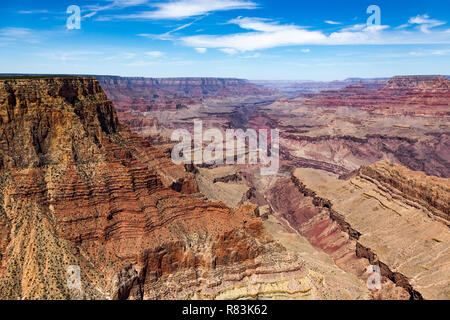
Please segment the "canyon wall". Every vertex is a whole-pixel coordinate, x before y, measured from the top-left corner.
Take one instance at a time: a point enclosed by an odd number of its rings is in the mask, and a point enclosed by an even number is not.
[[[388,114],[434,116],[438,116],[449,115],[450,105],[450,81],[442,76],[397,76],[392,78],[382,87],[375,91],[371,91],[362,85],[358,84],[351,85],[341,90],[335,91],[325,91],[314,97],[309,103],[316,105],[332,107],[345,106],[363,108],[374,113]]]
[[[296,167],[309,167],[321,169],[341,175],[346,175],[363,166],[367,166],[381,160],[389,160],[403,165],[413,170],[440,177],[450,177],[450,155],[449,122],[450,98],[449,80],[441,76],[404,76],[391,78],[384,87],[374,91],[370,91],[359,84],[336,91],[326,91],[315,95],[298,97],[294,99],[281,99],[269,106],[257,109],[248,122],[255,127],[266,126],[280,129],[281,153],[286,165]]]
[[[198,103],[205,98],[219,98],[253,96],[271,96],[276,94],[275,90],[258,86],[253,84],[246,80],[227,78],[138,78],[128,77],[96,76],[100,84],[109,98],[114,104],[119,111],[126,110],[132,110],[147,111],[161,109],[175,109],[186,108],[187,105]]]

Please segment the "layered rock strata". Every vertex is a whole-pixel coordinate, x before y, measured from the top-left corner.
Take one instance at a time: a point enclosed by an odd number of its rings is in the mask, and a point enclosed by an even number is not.
[[[140,78],[105,76],[95,76],[98,80],[108,97],[112,100],[118,111],[134,109],[132,110],[146,111],[162,109],[165,110],[175,110],[184,109],[188,106],[199,102],[205,98],[220,98],[252,96],[270,96],[276,94],[276,90],[261,87],[251,83],[246,80],[227,78]]]

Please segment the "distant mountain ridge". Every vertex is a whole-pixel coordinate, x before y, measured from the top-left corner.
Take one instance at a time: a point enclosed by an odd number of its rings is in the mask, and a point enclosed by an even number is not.
[[[424,78],[434,78],[439,77],[436,75],[422,75],[418,76],[400,76],[380,78],[361,78],[357,77],[353,78],[348,78],[343,80],[323,81],[295,80],[281,80],[277,81],[265,80],[256,80],[251,82],[264,87],[276,89],[288,97],[293,98],[300,94],[316,94],[325,91],[337,91],[353,85],[360,85],[370,91],[375,91],[382,88],[391,80],[399,77],[408,78],[417,77]],[[443,77],[450,80],[450,75],[444,75]]]
[[[263,81],[253,81],[253,83],[266,87],[270,87],[276,89],[288,97],[294,97],[300,94],[315,94],[322,91],[333,90],[340,90],[348,86],[356,84],[360,84],[369,90],[376,90],[384,86],[390,78],[349,78],[344,80],[324,81]]]

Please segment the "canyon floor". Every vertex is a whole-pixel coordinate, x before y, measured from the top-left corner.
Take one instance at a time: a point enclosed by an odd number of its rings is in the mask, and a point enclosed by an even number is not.
[[[94,79],[89,77],[21,79],[0,79],[1,210],[0,215],[0,299],[289,299],[450,299],[450,81],[442,76],[402,77],[315,85],[307,82],[302,88],[288,86],[287,95],[271,84],[232,79],[150,79],[101,76]],[[261,165],[174,165],[169,156],[175,143],[170,138],[174,129],[193,131],[193,120],[202,120],[204,128],[235,129],[278,129],[280,133],[280,169],[276,175],[261,175]],[[66,286],[67,268],[74,265],[81,268],[81,287],[72,290]],[[381,272],[380,287],[374,289],[367,285],[372,266],[378,266]]]

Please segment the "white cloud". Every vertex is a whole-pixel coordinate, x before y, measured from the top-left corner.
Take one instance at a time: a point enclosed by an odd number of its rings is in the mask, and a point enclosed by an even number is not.
[[[409,52],[410,55],[415,56],[432,56],[437,55],[439,56],[444,55],[448,55],[450,52],[450,50],[443,49],[441,50],[435,50],[421,51],[417,51]]]
[[[176,0],[178,1],[173,1],[161,3],[157,3],[151,6],[156,7],[156,10],[148,11],[144,11],[132,14],[116,16],[116,18],[127,19],[181,19],[204,15],[216,11],[225,11],[239,9],[253,9],[257,8],[257,4],[251,1],[239,0]]]
[[[132,7],[145,5],[150,1],[148,0],[108,0],[109,4],[101,6],[102,5],[91,5],[85,6],[86,10],[90,11],[90,12],[82,17],[86,18],[89,18],[95,15],[99,12],[104,11],[121,9],[129,7]],[[110,20],[110,18],[106,17],[104,17],[97,20],[102,21]]]
[[[54,60],[57,60],[65,62],[68,61],[74,61],[89,60],[93,58],[93,56],[98,56],[103,54],[103,52],[95,51],[59,51],[55,52],[49,52],[40,54],[42,57]]]
[[[446,55],[450,53],[450,50],[435,50],[430,53],[433,55]]]
[[[411,25],[408,23],[404,24],[403,24],[395,28],[398,29],[403,29],[408,27]]]
[[[304,53],[309,53],[311,50],[307,48],[308,49],[302,49],[301,51]]]
[[[429,15],[425,14],[421,15],[418,15],[409,19],[408,23],[399,26],[398,29],[404,29],[415,25],[418,26],[421,31],[425,33],[430,33],[431,31],[430,29],[447,24],[447,22],[438,20],[436,19],[431,19]]]
[[[389,26],[381,25],[374,25],[368,26],[364,24],[359,24],[345,27],[338,31],[328,34],[318,30],[311,30],[305,27],[289,24],[284,25],[265,19],[239,17],[228,22],[237,25],[248,32],[246,32],[223,35],[207,35],[187,36],[180,39],[187,46],[207,48],[216,48],[224,52],[233,53],[259,50],[284,46],[313,45],[369,45],[392,44],[420,44],[443,43],[450,43],[449,33],[436,31],[433,34],[424,36],[424,33],[415,33],[392,30]]]
[[[16,38],[14,37],[27,37],[32,35],[32,33],[31,29],[25,28],[10,27],[7,27],[0,29],[0,36]]]
[[[153,58],[158,58],[164,55],[164,53],[160,51],[148,51],[150,52],[145,52],[145,54]]]
[[[261,56],[261,54],[259,53],[254,53],[256,54],[244,56],[243,58],[248,59],[260,58]]]
[[[328,20],[324,21],[326,24],[335,25],[340,25],[341,23],[336,21]]]
[[[174,29],[166,33],[167,34],[173,33],[174,32],[179,31],[188,27],[195,23],[195,21],[188,23]]]
[[[14,42],[18,43],[21,42],[34,44],[39,43],[41,38],[39,34],[34,30],[26,28],[18,27],[5,27],[0,29],[0,41],[3,46],[9,45]]]
[[[207,49],[205,48],[195,48],[195,50],[199,53],[203,54],[207,52]]]
[[[342,29],[341,28],[341,32],[361,31],[367,27],[367,24],[354,24],[356,25],[349,26]]]
[[[253,30],[258,32],[252,32],[218,36],[205,35],[184,37],[182,40],[186,45],[197,47],[218,48],[227,53],[232,53],[250,51],[269,48],[273,47],[300,44],[303,42],[317,42],[326,38],[321,32],[315,31],[308,31],[293,25],[280,25],[260,19],[250,18],[237,18],[229,22],[239,25],[243,29]]]
[[[437,20],[435,19],[430,19],[430,17],[429,16],[425,14],[426,15],[419,15],[415,17],[410,18],[409,21],[410,24],[428,24],[433,26],[437,26],[441,25],[446,24],[446,22]]]
[[[134,53],[124,53],[122,56],[123,59],[127,60],[132,59],[136,57],[136,54]]]
[[[151,38],[156,38],[158,35],[153,34],[141,33],[142,34],[137,34],[137,36],[148,38],[153,39]]]
[[[127,63],[125,63],[122,65],[129,67],[144,67],[155,66],[156,64],[156,62],[152,61],[146,61],[138,60],[140,61],[135,61]]]
[[[235,49],[231,48],[220,48],[222,49],[218,49],[221,51],[228,54],[233,55],[238,53],[239,52]]]
[[[418,52],[415,51],[408,53],[413,56],[423,56],[426,54],[423,52]]]
[[[49,13],[49,11],[47,10],[21,10],[17,12],[20,14],[40,14]]]

